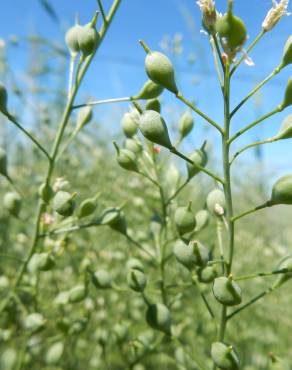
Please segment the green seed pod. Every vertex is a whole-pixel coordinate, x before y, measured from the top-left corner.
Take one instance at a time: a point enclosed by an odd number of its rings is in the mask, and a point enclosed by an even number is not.
[[[192,240],[194,241],[190,241],[189,246],[190,247],[195,258],[195,264],[200,267],[205,267],[209,260],[209,252],[208,248],[203,245],[203,244],[196,240]]]
[[[198,269],[197,273],[198,279],[199,282],[207,284],[212,283],[217,276],[218,275],[217,270],[213,267],[215,266],[206,266],[206,267]]]
[[[208,224],[209,223],[210,215],[208,211],[204,209],[203,209],[199,211],[198,211],[195,216],[196,222],[196,226],[195,231],[198,232],[205,228]]]
[[[71,216],[73,214],[75,206],[74,198],[76,194],[71,194],[67,192],[63,191],[58,191],[55,196],[53,200],[53,207],[54,211],[55,211],[62,216],[67,217]]]
[[[180,263],[190,270],[191,270],[198,266],[201,267],[206,265],[209,259],[209,252],[207,248],[201,243],[197,241],[192,241],[187,245],[181,241],[178,241],[174,247],[174,254],[179,263]]]
[[[46,364],[51,365],[57,365],[61,359],[62,356],[64,351],[64,346],[63,342],[59,341],[61,342],[57,342],[50,346],[46,354],[45,359]]]
[[[0,174],[6,177],[7,177],[8,173],[7,168],[7,157],[6,153],[4,149],[0,147]]]
[[[141,141],[136,138],[127,138],[125,142],[125,148],[130,151],[133,152],[138,155],[139,154],[143,151],[143,147]]]
[[[292,114],[289,114],[284,120],[280,128],[278,133],[275,137],[275,139],[279,140],[280,139],[288,139],[292,138]]]
[[[141,271],[137,269],[132,269],[128,272],[127,279],[127,283],[129,287],[133,290],[137,292],[143,292],[146,286],[147,282],[146,276],[145,276],[144,272]]]
[[[188,206],[183,206],[178,208],[175,212],[174,220],[178,231],[180,235],[182,235],[190,232],[194,230],[196,226],[196,220],[194,215],[191,210],[191,201]]]
[[[41,199],[47,204],[53,198],[54,194],[52,187],[48,184],[45,183],[41,184],[39,188],[38,193]]]
[[[77,116],[76,125],[78,129],[78,131],[81,129],[92,120],[93,115],[92,108],[91,106],[85,106],[79,110]]]
[[[291,34],[285,44],[283,54],[282,62],[282,66],[284,67],[292,63],[292,36]]]
[[[285,92],[284,99],[281,105],[281,108],[282,110],[291,105],[292,105],[292,76],[288,81]]]
[[[92,274],[91,275],[92,282],[97,289],[111,289],[112,285],[112,278],[109,272],[105,270],[99,270]]]
[[[17,193],[13,192],[9,192],[4,195],[3,204],[4,208],[7,209],[10,214],[17,218],[18,218],[20,212],[21,206],[21,198]]]
[[[121,122],[122,128],[124,133],[126,137],[131,138],[137,133],[138,128],[137,123],[134,116],[132,112],[126,112],[123,116]]]
[[[241,49],[247,38],[247,32],[246,27],[242,19],[233,15],[230,11],[221,17],[219,17],[216,23],[216,31],[218,32],[221,42],[223,48],[227,54],[232,54]]]
[[[88,318],[83,317],[74,321],[71,325],[69,329],[69,334],[71,335],[73,334],[77,335],[85,331],[86,328],[88,323]]]
[[[79,219],[86,217],[87,217],[93,214],[97,207],[97,198],[98,198],[100,194],[99,193],[94,197],[86,199],[81,203],[77,212],[77,215]]]
[[[242,295],[240,286],[234,281],[233,282],[232,276],[228,277],[221,277],[217,278],[214,280],[213,289],[213,293],[216,299],[222,304],[226,306],[232,306],[240,304],[242,300]]]
[[[206,201],[209,212],[217,216],[221,216],[225,213],[226,205],[225,196],[223,191],[219,189],[213,189],[208,195]]]
[[[113,229],[125,235],[127,234],[127,224],[125,216],[123,212],[120,208],[110,208],[106,209],[101,217],[101,224],[110,226]]]
[[[273,186],[272,190],[271,201],[272,204],[284,204],[291,205],[292,203],[292,174],[281,177],[278,181],[277,179],[276,183]]]
[[[8,96],[7,91],[4,85],[0,82],[0,112],[1,112],[5,114],[8,112],[7,109]]]
[[[12,348],[6,348],[1,354],[1,360],[0,358],[1,368],[3,368],[5,370],[14,370],[17,366],[17,352]]]
[[[77,303],[82,301],[86,298],[87,294],[87,290],[86,285],[85,287],[83,283],[72,288],[69,292],[69,302],[72,303]]]
[[[38,271],[48,271],[52,269],[55,265],[55,260],[53,256],[49,253],[43,252],[45,253],[35,253],[32,257],[28,265],[29,272],[30,271],[34,273]]]
[[[82,27],[81,26],[77,24],[70,28],[66,33],[65,37],[65,41],[69,50],[71,55],[74,56],[78,54],[80,50],[79,44],[78,41],[78,34],[80,30]]]
[[[92,22],[91,22],[86,25],[79,28],[77,35],[78,39],[78,44],[80,49],[83,54],[84,58],[92,54],[96,51],[100,38],[100,36]]]
[[[114,333],[116,337],[119,342],[122,342],[126,340],[128,335],[128,329],[129,325],[125,323],[118,323],[114,325],[113,330]]]
[[[137,164],[137,161],[135,153],[127,149],[120,149],[116,143],[114,141],[114,145],[116,149],[117,153],[117,161],[121,168],[122,167],[124,169],[128,170],[128,171],[139,172]]]
[[[146,314],[146,321],[150,327],[154,328],[153,329],[161,331],[168,335],[171,335],[171,318],[169,310],[164,304],[159,303],[157,304],[152,304],[147,307]]]
[[[32,333],[36,333],[44,329],[46,323],[46,319],[39,313],[31,313],[26,317],[24,321],[24,328]]]
[[[214,362],[219,369],[226,370],[238,370],[240,367],[240,361],[238,356],[236,352],[233,347],[224,343],[220,342],[216,342],[212,344],[211,351],[211,355]]]
[[[152,99],[157,97],[163,92],[164,88],[159,84],[157,84],[151,80],[148,80],[143,86],[138,95],[133,98],[136,99]]]
[[[287,273],[280,274],[277,278],[273,286],[273,288],[277,288],[284,284],[284,283],[292,278],[292,258],[291,256],[287,256],[289,257],[284,258],[277,267],[277,270],[283,269],[287,269],[288,270]]]
[[[167,127],[165,122],[161,115],[157,111],[149,110],[144,112],[141,116],[140,121],[140,125],[139,127],[144,137],[150,141],[170,149],[172,148],[172,145],[169,136]]]
[[[192,130],[194,126],[194,120],[190,111],[186,111],[181,117],[179,124],[179,130],[181,138],[183,138],[187,136]]]
[[[134,258],[130,258],[127,262],[126,266],[129,270],[133,269],[138,270],[142,272],[144,272],[144,268],[143,265],[138,259]]]
[[[159,113],[161,112],[161,105],[158,99],[152,99],[147,101],[145,109],[147,110],[151,110],[155,111]]]
[[[193,164],[187,163],[187,167],[188,177],[189,179],[193,177],[200,172],[200,169],[196,166],[205,167],[208,161],[208,157],[206,152],[205,150],[205,146],[206,144],[205,141],[201,148],[194,151],[189,157],[193,162]]]

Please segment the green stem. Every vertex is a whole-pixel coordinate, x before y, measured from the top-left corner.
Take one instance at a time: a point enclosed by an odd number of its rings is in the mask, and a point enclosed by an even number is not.
[[[222,74],[220,68],[218,58],[220,61],[222,69],[224,66],[220,50],[218,42],[216,35],[212,35],[210,38],[210,42],[214,59],[215,66],[217,74],[221,89],[223,92],[224,84]]]
[[[224,274],[225,270],[225,261],[223,245],[222,234],[222,222],[219,220],[217,220],[217,227],[216,227],[218,243],[220,256],[221,266],[222,270],[222,274]]]
[[[201,297],[212,319],[215,319],[215,315],[204,293],[203,292],[197,279],[197,276],[195,275],[196,276],[192,276],[192,280],[193,284],[198,290]]]
[[[259,210],[269,207],[273,206],[273,203],[270,201],[268,201],[254,208],[248,210],[238,215],[233,217],[232,220],[234,222],[242,218]]]
[[[96,0],[98,1],[99,9],[100,7],[100,12],[101,12],[104,23],[107,23],[108,21],[104,10],[103,5],[101,1],[102,0]]]
[[[168,206],[171,202],[172,200],[176,198],[181,191],[186,187],[189,182],[190,182],[191,178],[188,177],[176,190],[174,194],[167,200],[166,205]]]
[[[279,269],[268,272],[261,272],[248,275],[238,276],[240,277],[235,277],[234,280],[237,281],[248,280],[261,277],[271,276],[279,274],[284,274],[290,272],[288,268],[282,268],[284,269]]]
[[[120,102],[126,102],[133,101],[133,97],[123,97],[121,98],[116,98],[100,100],[90,102],[73,106],[72,109],[72,110],[79,109],[84,107],[93,106],[104,104]]]

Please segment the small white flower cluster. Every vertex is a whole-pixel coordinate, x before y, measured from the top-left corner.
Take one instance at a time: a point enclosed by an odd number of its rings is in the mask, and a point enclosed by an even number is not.
[[[217,12],[215,8],[215,2],[212,0],[198,0],[197,3],[202,13],[203,19],[203,23],[207,30],[210,31],[214,28],[217,17]]]
[[[281,0],[278,4],[276,0],[272,0],[273,6],[268,12],[262,24],[262,27],[265,32],[270,31],[278,22],[282,17],[286,15],[290,15],[287,10],[289,2],[289,0]]]

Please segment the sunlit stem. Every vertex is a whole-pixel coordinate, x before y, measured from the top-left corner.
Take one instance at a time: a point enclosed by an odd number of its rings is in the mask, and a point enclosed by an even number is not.
[[[244,212],[232,218],[233,222],[234,222],[248,215],[256,212],[262,209],[270,207],[274,205],[271,201],[268,201],[264,203],[263,204],[251,209]]]

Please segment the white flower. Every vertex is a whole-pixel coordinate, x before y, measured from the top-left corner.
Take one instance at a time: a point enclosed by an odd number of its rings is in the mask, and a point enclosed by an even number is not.
[[[198,0],[197,3],[202,13],[203,19],[203,23],[205,27],[208,31],[212,31],[214,28],[217,17],[217,12],[215,8],[215,2],[212,0]]]
[[[262,24],[262,27],[265,32],[270,31],[278,22],[281,18],[282,17],[286,15],[291,15],[287,11],[289,0],[282,0],[278,3],[276,0],[272,0],[273,5],[272,7],[268,12]]]

